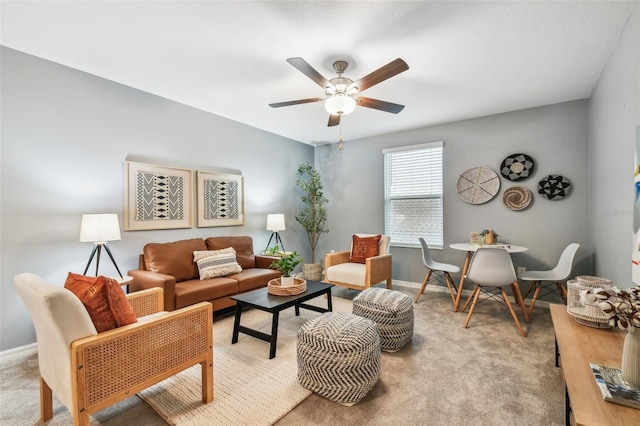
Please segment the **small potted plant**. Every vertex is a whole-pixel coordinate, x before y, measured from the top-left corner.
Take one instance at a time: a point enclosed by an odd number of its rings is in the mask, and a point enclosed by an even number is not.
[[[498,234],[494,231],[491,229],[486,229],[481,232],[480,232],[479,236],[482,237],[483,243],[486,244],[496,244],[498,236]]]
[[[280,259],[276,260],[271,263],[270,268],[276,269],[282,273],[281,284],[284,287],[293,285],[293,277],[290,275],[297,265],[301,263],[303,259],[298,256],[297,252],[295,251],[287,255],[282,256]]]

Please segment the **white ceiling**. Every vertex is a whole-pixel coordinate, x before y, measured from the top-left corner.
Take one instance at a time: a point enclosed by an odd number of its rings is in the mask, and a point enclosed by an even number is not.
[[[348,2],[270,1],[1,1],[1,39],[0,44],[293,139],[310,144],[337,141],[340,132],[348,140],[458,120],[589,97],[637,1],[509,1],[495,2],[473,1],[352,1]],[[301,57],[328,79],[335,76],[331,65],[335,59],[347,59],[351,65],[344,75],[355,80],[399,57],[408,62],[410,69],[365,91],[364,96],[406,105],[405,109],[397,115],[362,107],[342,119],[341,127],[327,128],[328,117],[321,102],[274,109],[268,103],[323,96],[323,90],[285,60],[296,55]]]

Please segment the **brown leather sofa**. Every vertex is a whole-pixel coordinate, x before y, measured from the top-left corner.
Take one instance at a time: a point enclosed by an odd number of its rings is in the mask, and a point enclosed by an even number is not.
[[[231,296],[261,287],[265,287],[270,280],[281,276],[281,272],[268,268],[275,257],[257,255],[253,254],[253,242],[250,236],[223,236],[221,237],[197,238],[165,243],[152,243],[146,244],[139,258],[139,269],[127,272],[134,279],[128,289],[132,292],[154,287],[161,287],[164,291],[164,308],[170,311],[204,301],[212,302],[214,311],[235,305],[234,301],[230,300]],[[242,268],[241,272],[222,277],[200,280],[198,267],[194,260],[193,252],[197,251],[225,249],[232,246],[236,252],[236,259]]]

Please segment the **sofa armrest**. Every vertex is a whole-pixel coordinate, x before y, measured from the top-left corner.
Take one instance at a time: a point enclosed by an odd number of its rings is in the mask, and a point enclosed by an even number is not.
[[[272,263],[272,262],[276,261],[280,259],[281,258],[277,256],[255,255],[255,260],[256,268],[269,269],[273,269],[269,267]]]
[[[156,287],[127,294],[127,298],[132,307],[137,318],[163,311],[164,309],[164,300],[163,291],[161,287]]]
[[[367,275],[366,282],[371,285],[383,281],[390,281],[392,274],[392,254],[387,254],[385,255],[375,256],[366,259],[366,273]]]
[[[339,252],[329,253],[325,255],[325,270],[332,266],[348,262],[350,257],[350,251],[341,251]]]
[[[71,346],[72,388],[78,390],[74,399],[74,411],[83,412],[93,412],[112,403],[114,399],[133,395],[143,389],[193,365],[200,363],[203,369],[203,401],[208,402],[213,398],[213,360],[212,305],[206,301],[165,314],[148,321],[138,322],[74,341]],[[105,384],[97,390],[96,384]]]
[[[152,288],[159,287],[163,290],[164,296],[164,310],[171,311],[175,310],[175,289],[176,279],[172,276],[144,270],[128,270],[128,275],[134,278],[133,282],[129,285],[129,289],[131,292],[135,292]]]

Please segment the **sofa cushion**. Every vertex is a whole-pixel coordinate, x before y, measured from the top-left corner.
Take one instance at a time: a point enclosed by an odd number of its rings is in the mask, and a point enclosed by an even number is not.
[[[253,250],[253,242],[251,237],[247,236],[220,236],[216,237],[210,237],[206,239],[206,245],[208,250],[218,250],[230,247],[235,248],[237,261],[239,263],[243,270],[250,268],[255,268],[255,258]]]
[[[366,263],[366,259],[370,257],[378,256],[379,252],[379,243],[382,236],[380,235],[362,237],[357,235],[353,235],[352,240],[352,247],[349,262],[360,263]]]
[[[227,276],[227,277],[238,281],[238,291],[243,292],[266,286],[270,280],[281,277],[281,273],[278,271],[269,269],[252,268],[241,271],[243,272]]]
[[[238,281],[227,277],[218,277],[213,279],[202,280],[196,279],[184,281],[176,284],[175,288],[176,300],[176,309],[195,304],[204,301],[210,301],[227,296],[238,294]]]
[[[113,279],[104,276],[92,277],[85,276],[69,272],[64,287],[74,293],[82,302],[87,310],[96,329],[99,333],[132,323],[137,321],[135,314],[121,286]]]
[[[202,238],[197,238],[165,243],[149,243],[144,246],[143,253],[145,262],[147,269],[153,272],[174,276],[177,282],[193,279],[199,277],[197,264],[194,262],[193,255],[194,251],[207,251],[207,246]]]
[[[199,251],[194,252],[194,259],[198,265],[200,280],[218,277],[240,272],[243,270],[236,260],[236,255],[235,250],[231,247],[219,250]]]

